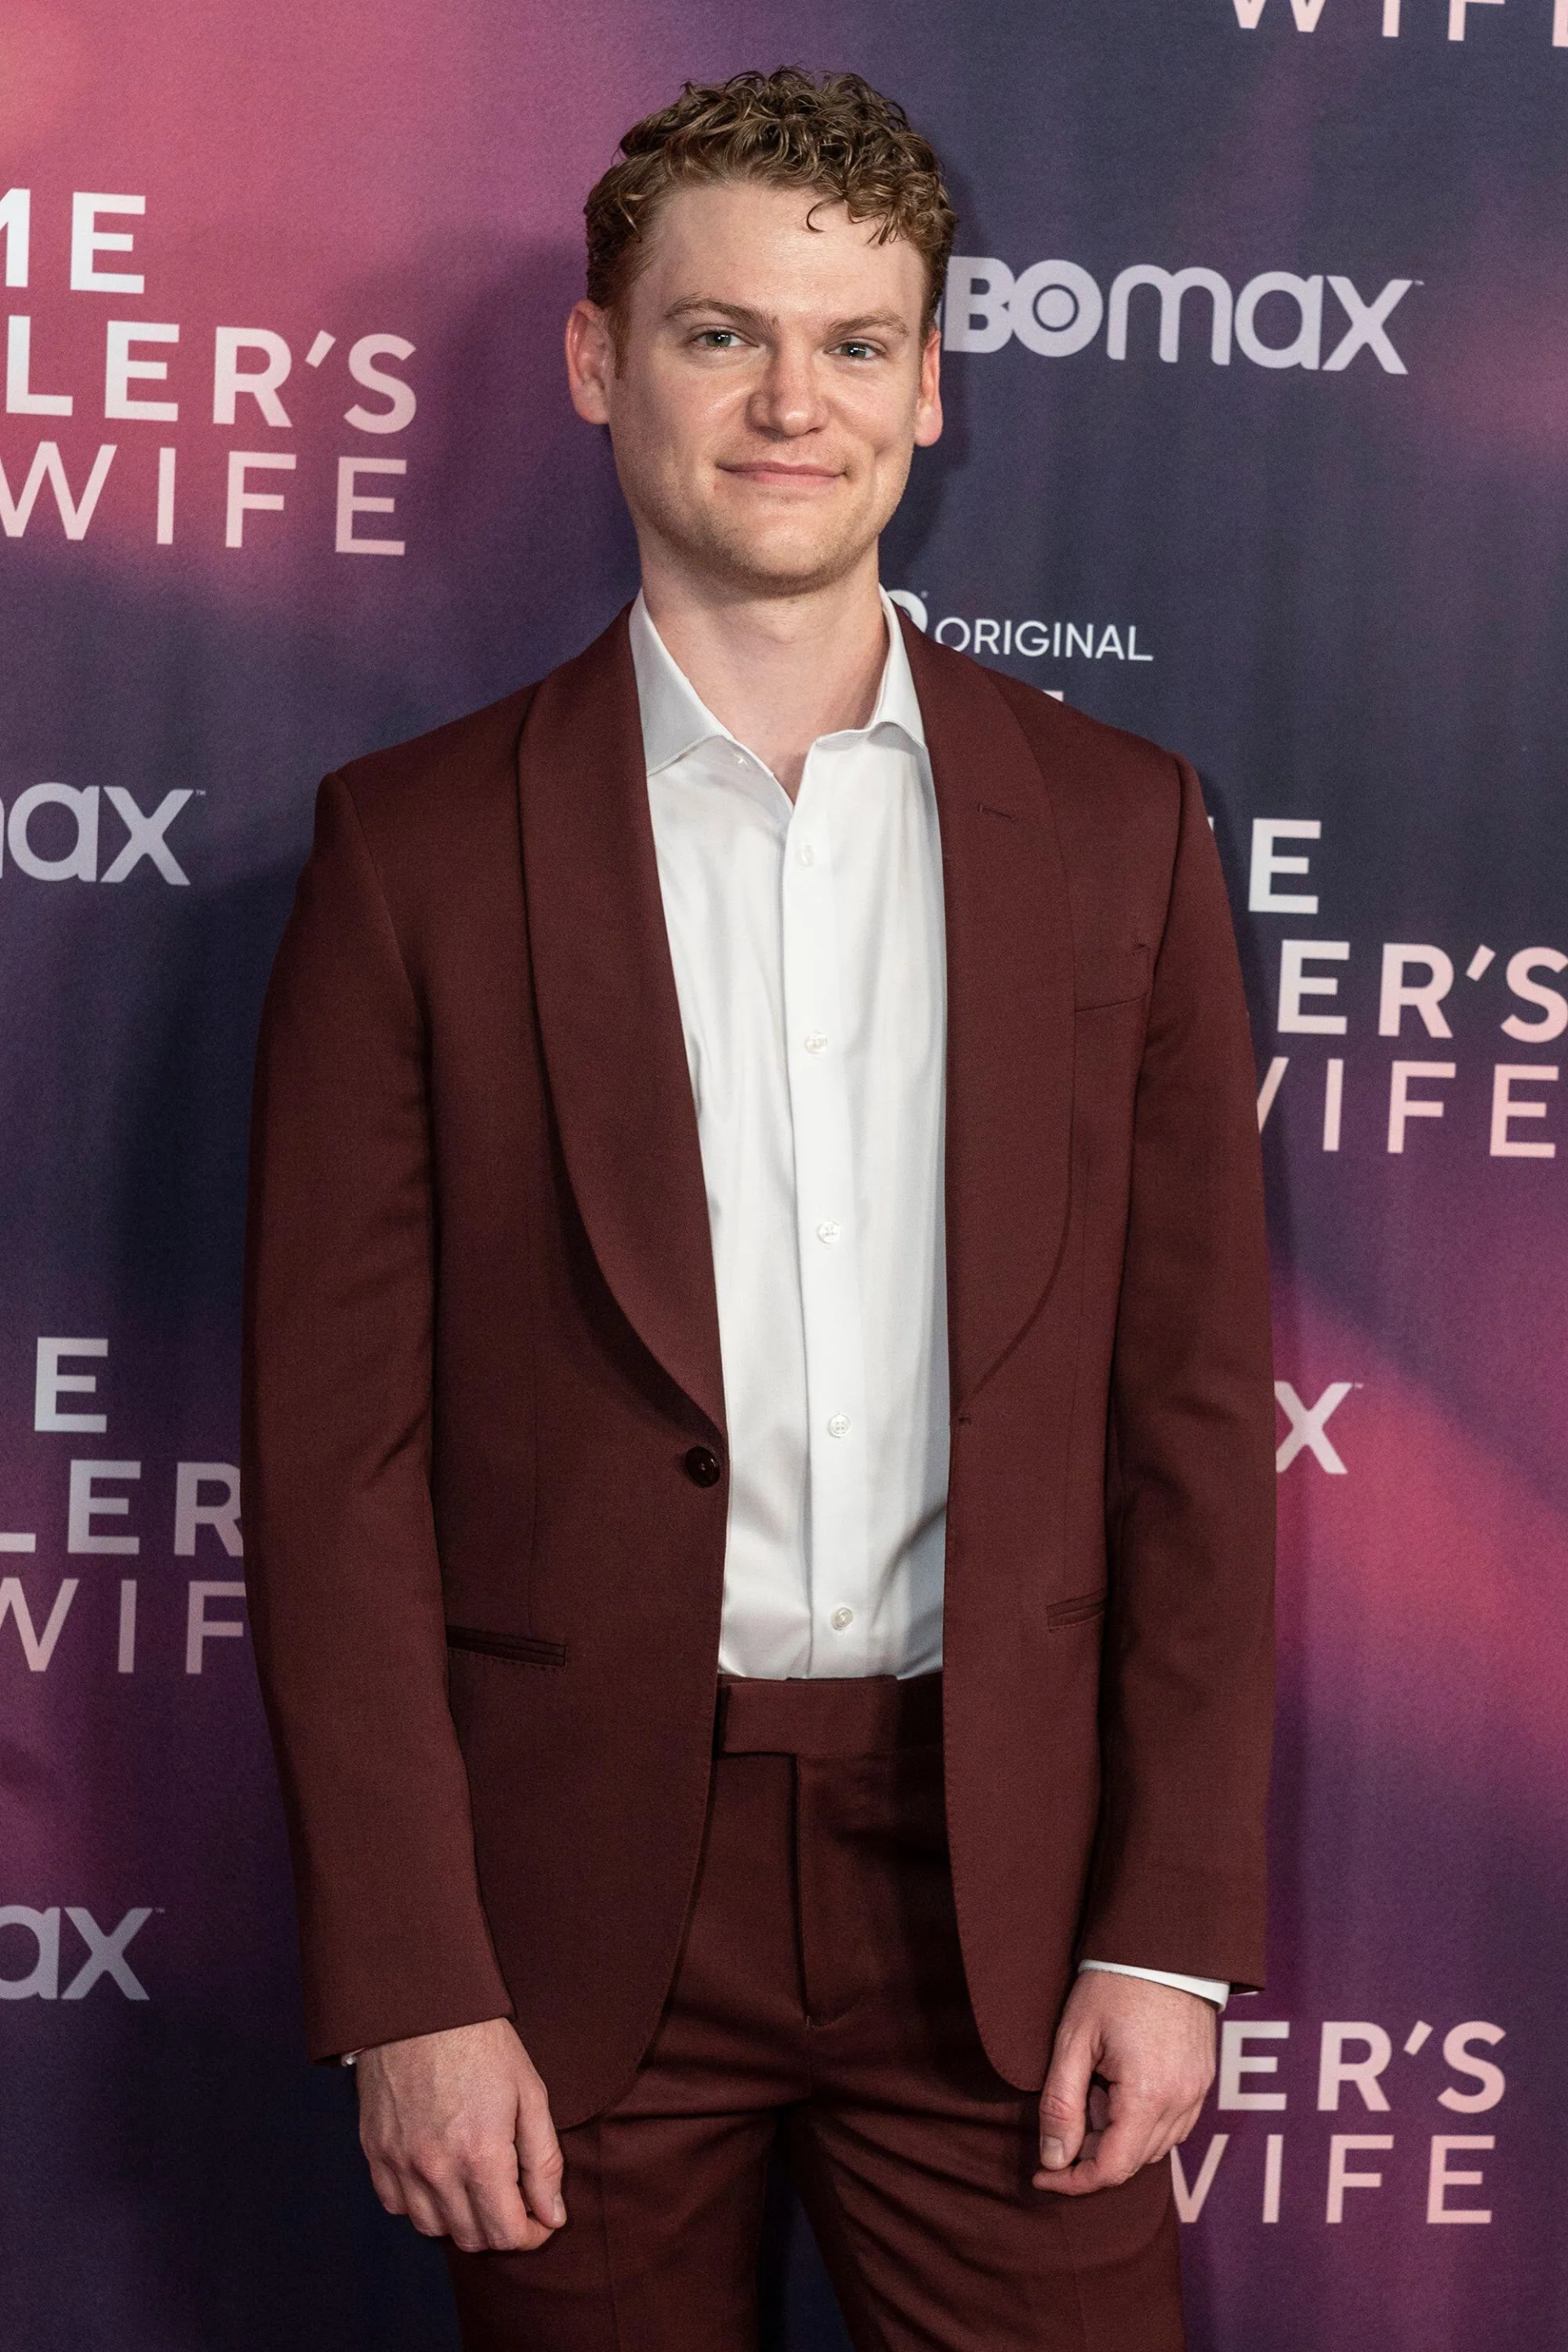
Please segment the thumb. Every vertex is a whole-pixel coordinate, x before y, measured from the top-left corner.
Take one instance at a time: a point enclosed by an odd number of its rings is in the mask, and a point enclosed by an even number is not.
[[[521,2188],[530,2213],[551,2229],[561,2227],[567,2218],[562,2190],[564,2163],[543,2085],[536,2076],[520,2099],[516,2135]]]
[[[1087,2104],[1092,2070],[1092,2049],[1089,2036],[1064,2027],[1057,2037],[1050,2067],[1039,2103],[1041,2167],[1048,2170],[1061,2170],[1071,2165],[1079,2154],[1085,2134]]]

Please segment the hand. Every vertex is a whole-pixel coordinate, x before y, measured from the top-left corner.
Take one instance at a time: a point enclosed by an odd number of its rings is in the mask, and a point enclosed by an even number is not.
[[[427,2237],[449,2236],[463,2252],[536,2250],[567,2220],[561,2191],[563,2160],[551,2116],[545,2087],[509,2021],[498,2019],[366,2049],[357,2062],[361,2141],[379,2199],[388,2212],[405,2215]]]
[[[1049,2073],[1040,2100],[1041,2169],[1033,2176],[1035,2187],[1079,2196],[1124,2181],[1145,2166],[1162,2159],[1192,2131],[1215,2072],[1215,2011],[1200,1996],[1147,1979],[1097,1969],[1079,1974],[1059,2021]]]

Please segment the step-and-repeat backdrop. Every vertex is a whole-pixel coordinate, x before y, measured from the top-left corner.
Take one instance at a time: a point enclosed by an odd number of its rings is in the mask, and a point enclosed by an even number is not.
[[[302,2063],[280,1823],[246,1635],[235,1373],[248,1071],[258,1003],[324,768],[490,699],[574,651],[636,584],[605,446],[569,412],[557,346],[580,277],[580,202],[625,126],[681,82],[757,64],[856,65],[901,98],[947,157],[963,223],[945,308],[949,423],[889,539],[886,576],[932,635],[1196,761],[1227,868],[1249,978],[1277,1255],[1283,1681],[1270,1984],[1231,2009],[1217,2088],[1177,2171],[1197,2346],[1208,2352],[1534,2352],[1568,2336],[1560,2185],[1568,1445],[1568,0],[384,0],[214,9],[204,0],[0,0],[0,236],[6,325],[0,442],[0,1737],[1,2336],[19,2352],[410,2352],[453,2342],[437,2257],[375,2208],[355,2149],[349,2082]],[[782,2204],[769,2234],[769,2329],[804,2352],[843,2342],[808,2242]]]

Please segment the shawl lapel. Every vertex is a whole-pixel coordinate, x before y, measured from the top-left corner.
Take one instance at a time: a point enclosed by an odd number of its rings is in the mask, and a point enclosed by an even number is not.
[[[531,953],[546,1066],[569,1178],[595,1258],[616,1300],[649,1351],[721,1435],[723,1391],[710,1239],[698,1129],[658,875],[635,678],[624,612],[596,642],[542,684],[524,727],[518,764]],[[905,634],[930,750],[942,841],[947,950],[946,1223],[952,1394],[955,1415],[1022,1332],[1050,1282],[1065,1233],[1068,1195],[1073,1066],[1073,965],[1067,879],[1045,778],[1008,705],[979,667],[933,645],[906,622]]]
[[[524,728],[518,760],[531,956],[546,1066],[570,1182],[599,1266],[621,1308],[651,1353],[721,1435],[724,1428],[723,1391],[711,1248],[698,1128],[658,873],[635,677],[625,612],[589,648],[542,681]]]
[[[903,625],[930,752],[942,838],[948,971],[946,1163],[947,1274],[952,1408],[955,1415],[1022,1332],[1053,1277],[1066,1227],[1069,1182],[1074,1044],[1072,943],[1067,877],[1045,777],[1011,709],[981,667],[931,643],[905,619]]]

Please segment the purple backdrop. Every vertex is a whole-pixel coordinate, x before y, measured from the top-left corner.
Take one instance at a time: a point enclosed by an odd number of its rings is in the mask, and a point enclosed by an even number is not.
[[[282,1839],[245,1633],[232,1476],[246,1097],[256,1012],[323,768],[492,698],[576,649],[631,590],[635,571],[604,445],[569,414],[556,348],[579,279],[579,205],[622,128],[680,81],[759,63],[856,64],[901,97],[949,158],[963,222],[947,307],[949,435],[920,465],[887,568],[930,629],[1198,761],[1232,883],[1252,992],[1278,1262],[1283,1674],[1270,1989],[1234,2006],[1218,2092],[1181,2162],[1196,2346],[1220,2352],[1538,2352],[1568,2331],[1552,2125],[1561,2112],[1565,1511],[1564,730],[1567,0],[973,0],[972,6],[456,0],[220,12],[193,0],[0,0],[0,194],[7,327],[0,593],[6,690],[0,714],[0,1343],[1,2010],[0,2330],[22,2352],[405,2352],[453,2341],[436,2257],[374,2207],[354,2148],[350,2085],[301,2062]],[[807,2241],[781,2200],[768,2250],[769,2330],[815,2352],[843,2341]]]

